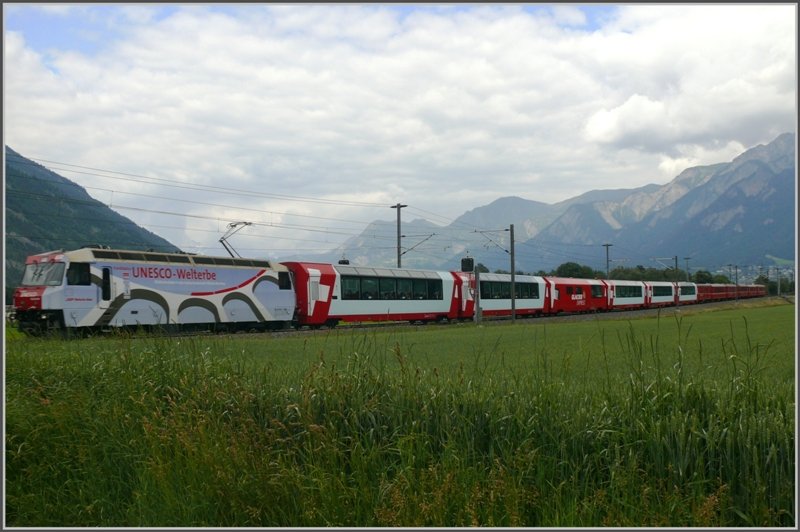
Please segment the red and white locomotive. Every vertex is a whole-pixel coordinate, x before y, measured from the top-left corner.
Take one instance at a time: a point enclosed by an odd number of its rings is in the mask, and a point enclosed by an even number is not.
[[[34,333],[46,330],[101,330],[122,327],[197,328],[225,330],[247,330],[331,326],[344,322],[410,321],[415,322],[468,320],[474,317],[477,303],[483,316],[532,316],[651,308],[767,295],[764,286],[585,279],[515,275],[513,299],[510,274],[483,273],[477,280],[472,272],[395,268],[380,268],[312,262],[277,262],[262,260],[86,247],[71,251],[55,251],[28,257],[22,283],[14,292],[15,316],[20,329]]]
[[[228,329],[277,326],[292,322],[295,309],[295,297],[288,269],[271,261],[84,247],[73,251],[56,251],[28,257],[21,285],[14,292],[15,317],[20,329],[33,332],[56,329],[71,330],[85,330],[132,326],[145,326],[193,328],[218,327]]]

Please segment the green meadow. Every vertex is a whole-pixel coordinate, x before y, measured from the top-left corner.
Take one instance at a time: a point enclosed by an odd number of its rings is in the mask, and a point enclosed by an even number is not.
[[[795,523],[796,307],[779,299],[763,305],[741,304],[717,311],[697,307],[665,310],[656,317],[633,319],[622,314],[569,322],[540,319],[498,323],[319,331],[313,334],[168,337],[118,335],[67,341],[7,334],[5,371],[6,431],[6,525],[14,527],[386,527],[459,526],[534,527],[795,527]]]

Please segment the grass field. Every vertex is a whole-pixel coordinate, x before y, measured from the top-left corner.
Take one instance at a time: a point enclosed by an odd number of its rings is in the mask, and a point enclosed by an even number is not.
[[[556,324],[545,319],[503,324],[332,331],[286,336],[248,335],[180,338],[114,337],[67,341],[22,338],[12,334],[6,337],[6,525],[11,526],[224,527],[271,526],[671,526],[795,526],[795,306],[775,302],[770,306],[738,306],[730,310],[665,310],[659,318],[594,320]]]

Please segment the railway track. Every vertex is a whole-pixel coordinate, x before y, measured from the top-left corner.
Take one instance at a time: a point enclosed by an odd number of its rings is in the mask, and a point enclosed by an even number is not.
[[[790,302],[787,298],[772,297],[732,301],[722,301],[646,309],[609,311],[605,312],[517,317],[516,322],[520,324],[547,323],[560,323],[601,320],[618,320],[639,319],[658,316],[669,317],[695,312],[757,306],[769,306],[794,303],[793,298]],[[334,327],[288,329],[272,331],[206,332],[201,334],[218,337],[238,337],[244,334],[274,337],[321,334],[326,334],[334,330],[347,331],[386,329],[431,328],[474,324],[471,319],[461,322],[444,322],[410,323],[402,321],[340,324]],[[511,317],[488,317],[481,320],[480,326],[492,326],[507,325],[512,322]]]
[[[167,330],[156,327],[143,327],[139,329],[121,329],[115,328],[89,332],[84,331],[80,334],[54,331],[44,336],[74,339],[103,336],[108,337],[122,337],[134,339],[160,337],[176,338],[207,337],[219,338],[248,336],[261,337],[281,337],[326,334],[334,330],[343,331],[447,327],[474,324],[474,319],[454,322],[415,322],[411,323],[403,321],[369,322],[339,324],[333,327],[325,326],[263,330],[254,328],[235,331],[202,329],[192,330]],[[548,323],[559,323],[602,320],[619,320],[638,319],[659,316],[670,317],[692,312],[757,306],[768,306],[788,304],[794,304],[794,298],[771,296],[770,297],[720,301],[678,306],[669,306],[656,308],[599,312],[527,316],[517,316],[516,320],[517,324]],[[508,325],[513,321],[509,315],[500,317],[484,317],[480,322],[479,326],[491,326]]]

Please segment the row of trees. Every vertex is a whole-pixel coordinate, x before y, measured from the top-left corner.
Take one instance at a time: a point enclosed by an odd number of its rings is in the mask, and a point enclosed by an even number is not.
[[[688,276],[685,270],[672,268],[660,269],[638,265],[632,268],[618,267],[609,272],[609,279],[647,281],[684,281],[688,280],[700,284],[709,284],[714,283],[729,284],[735,282],[723,274],[713,274],[705,270],[699,270]],[[529,275],[567,277],[589,279],[606,279],[606,273],[574,262],[567,262],[548,272],[541,270]],[[793,293],[795,287],[794,280],[781,276],[779,281],[769,279],[766,275],[761,275],[755,280],[755,284],[761,284],[767,286],[769,295]],[[490,270],[479,262],[475,269],[487,274]],[[506,270],[498,269],[493,273],[511,273]],[[523,275],[523,271],[516,271],[518,275]]]

